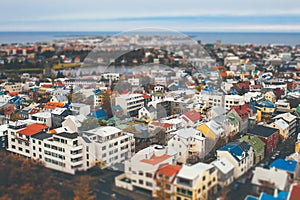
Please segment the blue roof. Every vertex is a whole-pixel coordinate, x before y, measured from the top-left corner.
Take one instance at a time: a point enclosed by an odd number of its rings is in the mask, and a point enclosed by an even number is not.
[[[244,200],[258,200],[258,198],[253,196],[247,195]]]
[[[281,159],[276,159],[275,161],[271,163],[269,167],[271,168],[274,167],[274,168],[284,170],[290,172],[295,172],[297,166],[297,162],[295,161],[282,159],[280,158]]]
[[[259,199],[260,200],[286,200],[288,196],[288,193],[284,191],[280,192],[279,192],[277,197],[275,197],[272,195],[264,193],[262,193]]]
[[[230,143],[225,146],[224,146],[218,150],[226,151],[230,152],[231,155],[238,161],[243,160],[239,158],[242,158],[243,153],[245,153],[245,157],[249,156],[248,155],[247,151],[249,150],[250,146],[244,141],[242,142],[240,142]]]
[[[108,118],[107,113],[102,109],[101,109],[94,111],[91,115],[92,117],[96,117],[98,119],[102,119],[106,120]]]

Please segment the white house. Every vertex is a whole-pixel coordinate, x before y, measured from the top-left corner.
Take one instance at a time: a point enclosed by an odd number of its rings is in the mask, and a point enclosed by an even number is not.
[[[65,118],[65,119],[62,123],[62,127],[69,127],[72,131],[76,132],[80,131],[78,129],[82,126],[82,122],[86,119],[88,119],[83,115],[70,115]]]
[[[52,123],[51,117],[51,113],[49,112],[39,112],[31,115],[31,119],[37,121],[37,123],[41,123],[46,125],[50,127],[51,127]]]
[[[115,182],[117,187],[121,187],[125,189],[132,190],[135,188],[139,188],[150,192],[154,191],[155,187],[155,183],[154,176],[155,172],[159,169],[159,167],[165,164],[176,164],[176,152],[174,149],[158,145],[154,145],[141,150],[136,153],[132,158],[125,161],[125,173],[120,175],[115,178]],[[125,179],[131,180],[126,182]]]
[[[85,104],[81,103],[71,103],[70,105],[70,109],[74,114],[75,115],[82,115],[86,116],[90,114],[90,105]]]
[[[236,95],[225,95],[224,102],[224,107],[226,110],[230,110],[232,106],[236,106],[243,105],[245,103],[244,96]]]
[[[193,110],[188,112],[187,112],[183,114],[180,118],[182,119],[183,126],[188,127],[196,127],[200,122],[203,118],[197,111]]]
[[[168,147],[172,148],[178,153],[177,162],[182,163],[186,163],[189,158],[193,159],[194,158],[203,158],[205,155],[205,139],[206,138],[202,137],[201,132],[195,129],[191,128],[185,128],[171,133],[170,139],[168,142]]]
[[[152,120],[157,118],[157,112],[156,108],[152,105],[151,105],[147,107],[145,107],[145,106],[141,108],[138,112],[138,117],[141,118],[151,119]]]
[[[297,117],[292,114],[288,112],[289,113],[286,113],[280,114],[274,117],[273,119],[283,119],[287,124],[288,122],[289,128],[289,136],[294,135],[292,134],[296,134],[297,128]]]
[[[222,158],[216,160],[211,163],[213,165],[217,168],[218,172],[218,182],[222,187],[230,185],[234,180],[234,166],[226,157],[222,157]]]
[[[230,143],[223,147],[217,150],[217,158],[219,159],[223,157],[227,158],[234,166],[234,178],[238,178],[244,174],[253,166],[254,156],[253,148],[245,142],[244,141],[242,142]]]

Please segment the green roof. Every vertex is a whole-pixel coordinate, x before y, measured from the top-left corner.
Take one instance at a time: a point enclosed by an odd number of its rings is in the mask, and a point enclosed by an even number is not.
[[[297,106],[296,110],[299,114],[300,112],[300,106]]]
[[[258,138],[260,137],[254,136],[245,136],[241,138],[240,137],[240,141],[244,141],[246,142],[254,148],[254,150],[258,150],[264,147],[265,145],[265,143],[260,139]]]

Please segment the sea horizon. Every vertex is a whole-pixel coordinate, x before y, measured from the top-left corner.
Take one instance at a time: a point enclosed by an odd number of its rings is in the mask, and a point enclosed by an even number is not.
[[[205,44],[209,43],[213,43],[219,40],[224,44],[247,44],[266,45],[271,44],[284,45],[295,46],[300,44],[300,32],[257,32],[259,31],[251,32],[231,32],[223,31],[225,32],[201,31],[183,31],[178,33],[186,34],[195,40],[199,40]],[[12,44],[16,43],[23,44],[40,42],[44,42],[67,39],[74,38],[94,37],[109,36],[122,33],[124,31],[0,31],[0,44]]]

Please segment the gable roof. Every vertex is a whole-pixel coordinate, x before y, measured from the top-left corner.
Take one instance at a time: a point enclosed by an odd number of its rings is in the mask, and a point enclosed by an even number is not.
[[[284,130],[285,130],[290,126],[282,119],[278,119],[280,120],[276,120],[274,123],[279,127]]]
[[[244,136],[241,139],[240,137],[240,141],[244,141],[246,142],[253,147],[254,150],[258,150],[264,148],[265,144],[260,138],[259,140],[259,137],[254,135],[250,136],[251,135],[247,136],[248,135]]]
[[[218,170],[224,174],[226,174],[230,172],[230,171],[234,169],[234,165],[225,157],[221,157],[221,158],[212,162],[211,164],[215,166]]]
[[[203,118],[200,114],[201,113],[196,112],[198,111],[192,110],[194,111],[190,111],[183,114],[185,115],[182,117],[185,117],[192,121],[193,122],[194,122]]]
[[[244,141],[240,142],[238,142],[230,143],[223,147],[218,150],[224,151],[228,151],[238,162],[242,160],[248,156],[248,152],[250,148],[250,145],[249,145]]]
[[[236,112],[243,120],[248,119],[249,116],[251,112],[251,108],[247,105],[249,104],[242,104],[244,105],[236,106],[232,106],[230,110],[231,112],[231,110],[235,110]]]
[[[175,175],[179,172],[182,167],[183,166],[177,165],[172,165],[168,164],[166,165],[165,165],[159,168],[156,173],[159,174],[160,174],[170,177]]]

